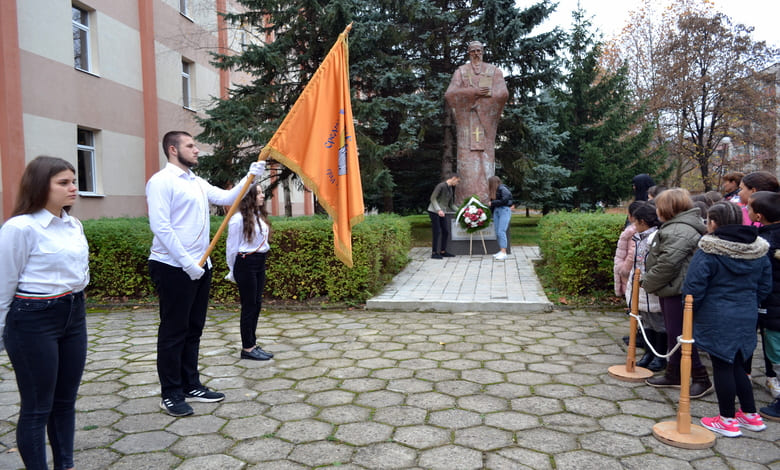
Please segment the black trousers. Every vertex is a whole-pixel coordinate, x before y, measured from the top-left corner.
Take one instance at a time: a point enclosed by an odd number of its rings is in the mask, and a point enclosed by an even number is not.
[[[740,352],[737,352],[734,362],[730,363],[711,354],[711,358],[713,370],[713,380],[719,407],[720,416],[734,418],[736,410],[735,403],[735,397],[739,399],[742,411],[746,413],[755,413],[756,409],[752,386],[750,379],[747,375],[744,366],[745,361]]]
[[[199,343],[205,323],[212,273],[211,269],[204,267],[205,273],[200,279],[193,281],[183,269],[155,261],[149,261],[150,275],[158,293],[160,308],[160,323],[158,331],[157,352],[157,367],[163,398],[183,398],[183,394],[192,387],[201,385],[198,369]]]
[[[239,291],[241,305],[240,330],[243,349],[256,346],[256,330],[261,307],[266,275],[266,253],[253,253],[245,255],[237,254],[234,265],[233,272]]]
[[[448,238],[450,233],[450,228],[446,217],[441,217],[436,213],[428,211],[429,216],[431,220],[432,230],[432,253],[438,253],[445,252]]]
[[[16,433],[17,447],[27,470],[46,470],[46,433],[49,438],[55,470],[74,467],[75,404],[79,386],[85,364],[87,349],[87,335],[86,316],[83,291],[51,299],[26,299],[14,298],[10,306],[3,335],[9,358],[14,369],[21,401]]]

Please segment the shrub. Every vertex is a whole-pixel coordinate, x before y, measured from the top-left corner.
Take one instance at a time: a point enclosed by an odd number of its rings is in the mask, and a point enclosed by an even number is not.
[[[90,297],[105,298],[144,298],[154,293],[154,287],[149,277],[147,261],[152,240],[152,236],[147,218],[104,218],[82,221],[89,246],[90,281],[87,292]]]
[[[331,302],[361,303],[375,293],[407,264],[411,241],[409,224],[400,217],[385,214],[369,217],[353,228],[353,268],[349,268],[334,257],[332,223],[328,218],[320,216],[285,218],[271,217],[273,231],[267,267],[266,297],[287,300],[304,300],[327,296]],[[90,263],[91,279],[88,291],[90,297],[104,300],[122,298],[142,299],[154,295],[154,288],[148,275],[147,261],[152,238],[147,218],[86,220],[82,222],[90,245]],[[236,285],[224,279],[227,272],[225,252],[225,233],[211,254],[213,273],[211,299],[220,302],[237,302],[239,297]],[[211,237],[215,234],[222,221],[222,217],[211,217]]]
[[[613,260],[618,238],[624,226],[626,216],[622,214],[588,213],[557,213],[544,216],[539,224],[540,239],[539,246],[542,259],[542,267],[555,288],[563,293],[576,295],[594,293],[611,290],[613,281]]]

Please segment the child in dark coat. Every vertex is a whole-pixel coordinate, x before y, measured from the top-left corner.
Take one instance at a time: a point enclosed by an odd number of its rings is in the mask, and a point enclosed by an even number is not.
[[[751,382],[744,368],[744,358],[751,355],[757,344],[755,328],[759,303],[771,292],[771,267],[767,255],[769,244],[759,236],[755,227],[741,225],[742,213],[738,205],[728,202],[718,202],[708,210],[708,234],[699,239],[699,246],[690,263],[682,288],[683,295],[692,295],[694,299],[693,337],[698,348],[709,353],[713,367],[713,379],[720,412],[719,416],[701,418],[702,425],[712,431],[728,437],[736,437],[742,434],[740,428],[761,432],[766,427],[756,409]],[[741,409],[735,411],[735,397],[739,398]]]
[[[758,324],[761,332],[766,372],[766,385],[775,400],[772,404],[759,410],[760,414],[766,419],[780,421],[780,382],[776,374],[780,368],[772,364],[780,364],[780,193],[765,191],[760,191],[752,194],[749,199],[748,208],[749,217],[754,222],[762,224],[759,230],[759,235],[769,242],[768,258],[772,267],[772,291],[769,295],[761,304],[758,317]]]

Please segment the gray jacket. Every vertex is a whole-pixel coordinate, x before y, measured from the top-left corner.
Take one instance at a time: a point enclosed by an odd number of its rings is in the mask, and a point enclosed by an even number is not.
[[[430,197],[430,203],[426,211],[437,213],[440,210],[447,212],[453,212],[457,210],[454,199],[454,187],[449,185],[445,182],[438,183]]]
[[[642,286],[647,292],[662,297],[669,297],[681,294],[682,287],[688,266],[695,251],[699,240],[706,231],[698,208],[693,208],[677,215],[662,225],[657,232],[651,244],[646,260],[646,271],[643,277]]]

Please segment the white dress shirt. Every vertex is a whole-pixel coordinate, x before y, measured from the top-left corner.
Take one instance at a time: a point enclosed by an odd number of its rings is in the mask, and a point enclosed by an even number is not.
[[[252,253],[256,252],[263,253],[268,252],[270,248],[268,241],[269,226],[262,220],[257,219],[255,223],[253,240],[248,240],[244,237],[243,228],[243,216],[239,213],[235,213],[231,218],[228,224],[228,232],[226,244],[226,248],[227,266],[232,273],[237,253]]]
[[[185,171],[169,162],[166,166],[150,178],[146,186],[146,192],[150,225],[154,236],[149,259],[177,267],[185,268],[199,263],[210,243],[210,220],[209,203],[217,205],[231,205],[240,192],[246,177],[230,190],[224,190],[213,186],[190,171]],[[211,260],[207,259],[207,265],[211,268]]]
[[[2,350],[2,335],[6,317],[15,294],[20,290],[30,293],[53,295],[63,294],[69,291],[78,292],[84,290],[89,281],[89,253],[88,244],[80,221],[63,211],[60,217],[56,217],[45,208],[35,213],[20,215],[10,218],[0,229],[0,300],[0,350]]]

